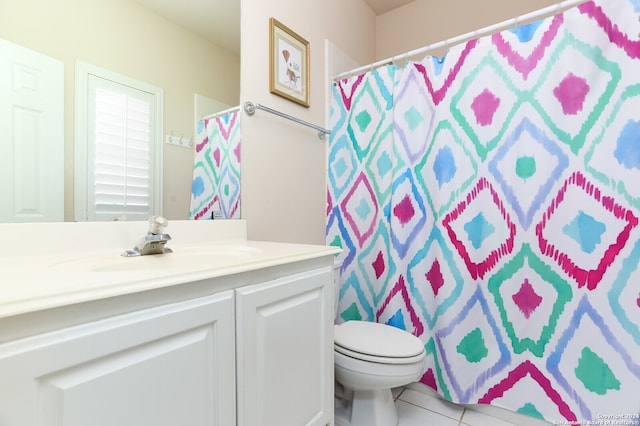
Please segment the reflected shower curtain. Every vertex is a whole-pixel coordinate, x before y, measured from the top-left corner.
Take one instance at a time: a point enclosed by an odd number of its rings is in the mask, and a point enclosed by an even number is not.
[[[454,402],[492,404],[546,420],[571,423],[605,419],[611,415],[640,425],[640,137],[640,5],[639,1],[601,0],[583,4],[556,16],[456,46],[442,59],[430,58],[401,67],[391,65],[333,84],[331,116],[332,126],[328,163],[327,243],[342,247],[339,310],[335,321],[359,320],[376,321],[402,328],[423,339],[428,356],[421,382]]]
[[[240,126],[240,114],[239,109],[212,118],[201,120],[198,124],[198,128],[195,153],[190,212],[189,219],[229,219],[240,218],[240,143],[241,139]]]

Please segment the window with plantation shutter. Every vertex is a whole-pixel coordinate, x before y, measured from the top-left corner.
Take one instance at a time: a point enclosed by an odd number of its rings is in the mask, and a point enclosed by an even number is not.
[[[85,188],[76,188],[76,198],[80,189],[84,196],[80,196],[81,204],[76,199],[76,220],[113,220],[125,218],[129,220],[146,220],[150,215],[161,214],[160,170],[161,164],[161,131],[159,126],[161,106],[161,90],[146,84],[83,64],[82,68],[87,68],[87,72],[77,76],[86,82],[86,111],[80,111],[80,118],[86,120],[85,126],[80,126],[79,135],[85,139],[84,149],[76,150],[76,155],[85,159],[86,166],[82,177],[76,172],[76,184]],[[78,182],[79,179],[87,183]]]

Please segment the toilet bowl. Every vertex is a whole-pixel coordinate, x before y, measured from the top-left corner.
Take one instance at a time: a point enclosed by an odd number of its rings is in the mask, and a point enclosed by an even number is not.
[[[422,372],[425,355],[423,343],[418,338],[407,332],[385,324],[362,321],[348,321],[342,324],[334,326],[334,354],[335,378],[346,390],[347,400],[335,409],[335,423],[339,426],[396,426],[398,418],[391,393],[391,388],[403,386],[419,379]]]

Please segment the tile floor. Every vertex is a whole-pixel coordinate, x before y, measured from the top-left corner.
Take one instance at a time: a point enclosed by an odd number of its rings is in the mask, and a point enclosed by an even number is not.
[[[413,384],[403,388],[393,389],[393,394],[399,419],[399,426],[529,426],[547,426],[553,424],[544,421],[491,406],[467,406],[457,405],[444,400],[430,389],[418,384]]]

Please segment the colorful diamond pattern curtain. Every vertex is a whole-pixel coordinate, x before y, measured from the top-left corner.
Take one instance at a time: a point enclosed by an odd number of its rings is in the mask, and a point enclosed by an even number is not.
[[[213,118],[202,120],[198,123],[198,128],[194,162],[190,215],[190,219],[225,219],[240,218],[240,148],[241,144],[240,121],[240,113],[238,109]]]
[[[429,57],[402,67],[391,65],[337,82],[333,87],[328,172],[327,243],[342,247],[338,323],[349,320],[377,321],[402,328],[423,339],[428,356],[422,382],[453,402],[491,404],[550,421],[584,422],[618,415],[640,424],[640,232],[640,23],[640,1],[601,0],[585,3],[556,16],[456,46],[441,59]]]

